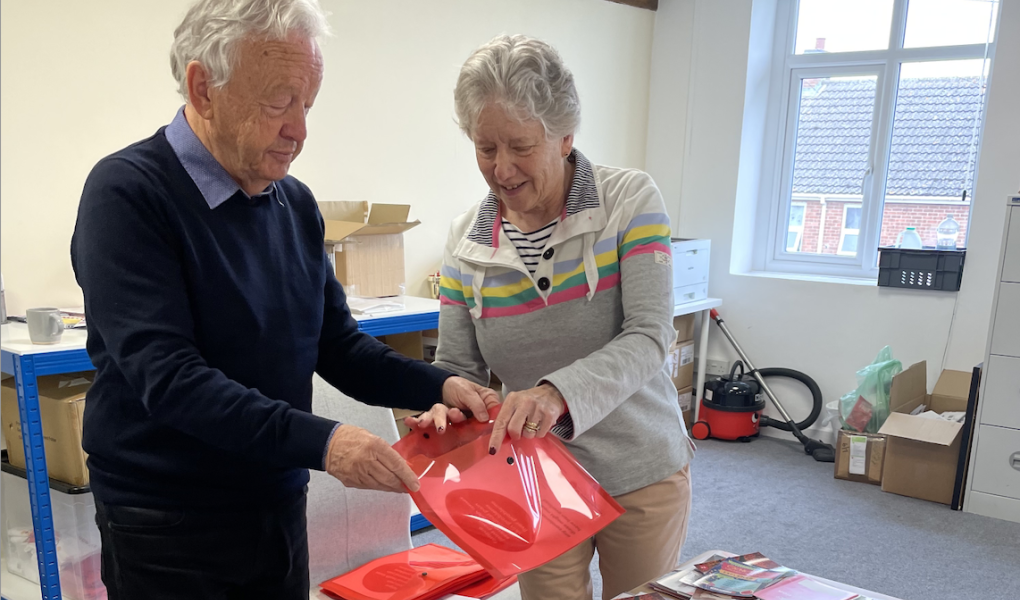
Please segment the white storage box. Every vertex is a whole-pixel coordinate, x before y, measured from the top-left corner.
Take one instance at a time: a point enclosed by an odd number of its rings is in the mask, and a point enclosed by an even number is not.
[[[50,494],[57,549],[57,556],[62,597],[71,600],[106,600],[107,594],[101,580],[101,549],[100,534],[95,521],[96,512],[92,493],[65,494],[51,488]],[[3,522],[7,546],[5,550],[8,571],[38,584],[40,582],[27,480],[12,474],[2,472]]]
[[[708,289],[710,258],[710,239],[688,239],[672,238],[671,243],[673,259],[674,295],[676,304],[681,304],[706,298],[708,294]]]

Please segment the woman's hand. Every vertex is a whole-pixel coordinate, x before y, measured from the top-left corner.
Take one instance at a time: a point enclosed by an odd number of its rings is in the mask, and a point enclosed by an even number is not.
[[[489,421],[488,409],[499,406],[499,397],[495,390],[479,385],[460,377],[449,377],[443,385],[443,403],[437,403],[430,410],[415,417],[406,417],[404,423],[410,428],[424,429],[434,425],[438,433],[444,433],[449,423],[459,423],[465,421],[471,413],[478,421],[483,423]]]
[[[495,454],[499,449],[507,433],[513,440],[544,437],[566,411],[566,404],[563,397],[555,386],[548,382],[531,389],[509,393],[495,421],[492,435],[490,439],[490,454]]]

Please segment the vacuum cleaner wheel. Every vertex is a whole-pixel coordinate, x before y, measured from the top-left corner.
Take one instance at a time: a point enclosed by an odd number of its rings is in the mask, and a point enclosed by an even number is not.
[[[704,421],[697,421],[692,426],[691,433],[695,439],[702,440],[708,439],[711,433],[710,427],[708,423]]]

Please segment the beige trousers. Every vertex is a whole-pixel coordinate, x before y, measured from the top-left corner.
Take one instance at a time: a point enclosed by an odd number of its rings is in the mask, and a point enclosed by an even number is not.
[[[593,590],[589,567],[596,548],[599,554],[599,568],[603,581],[602,600],[607,600],[643,584],[675,568],[686,536],[691,504],[689,465],[662,481],[614,498],[627,511],[593,537],[546,564],[519,576],[522,600],[592,600]]]

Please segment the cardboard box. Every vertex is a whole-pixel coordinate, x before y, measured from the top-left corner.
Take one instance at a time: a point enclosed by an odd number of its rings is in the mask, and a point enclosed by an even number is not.
[[[867,483],[881,485],[886,444],[886,439],[884,435],[862,433],[840,430],[837,437],[836,446],[836,458],[834,468],[834,478]]]
[[[695,318],[695,313],[674,317],[673,322],[673,326],[677,333],[676,340],[691,340],[694,338]]]
[[[893,378],[890,396],[891,414],[878,433],[887,437],[886,453],[882,479],[882,490],[898,494],[945,504],[951,504],[959,455],[962,424],[943,420],[910,415],[922,405],[938,413],[966,410],[971,374],[966,372],[946,370],[942,372],[932,394],[927,394],[926,363],[921,361]]]
[[[86,461],[87,456],[82,447],[83,416],[86,393],[91,386],[95,372],[85,372],[38,377],[39,403],[47,467],[49,477],[78,486],[83,486],[89,483]],[[3,381],[0,385],[0,415],[10,463],[21,468],[26,468],[14,378]]]
[[[671,379],[678,390],[682,390],[693,385],[694,367],[694,341],[688,338],[687,340],[674,342],[667,357],[667,363]]]
[[[689,386],[678,391],[678,401],[684,420],[685,426],[689,429],[693,422],[693,386]]]
[[[405,286],[403,233],[421,223],[408,221],[410,205],[374,204],[369,212],[368,202],[317,202],[325,224],[325,244],[330,250],[337,278],[344,287],[348,295],[366,297],[382,297],[403,295]]]

